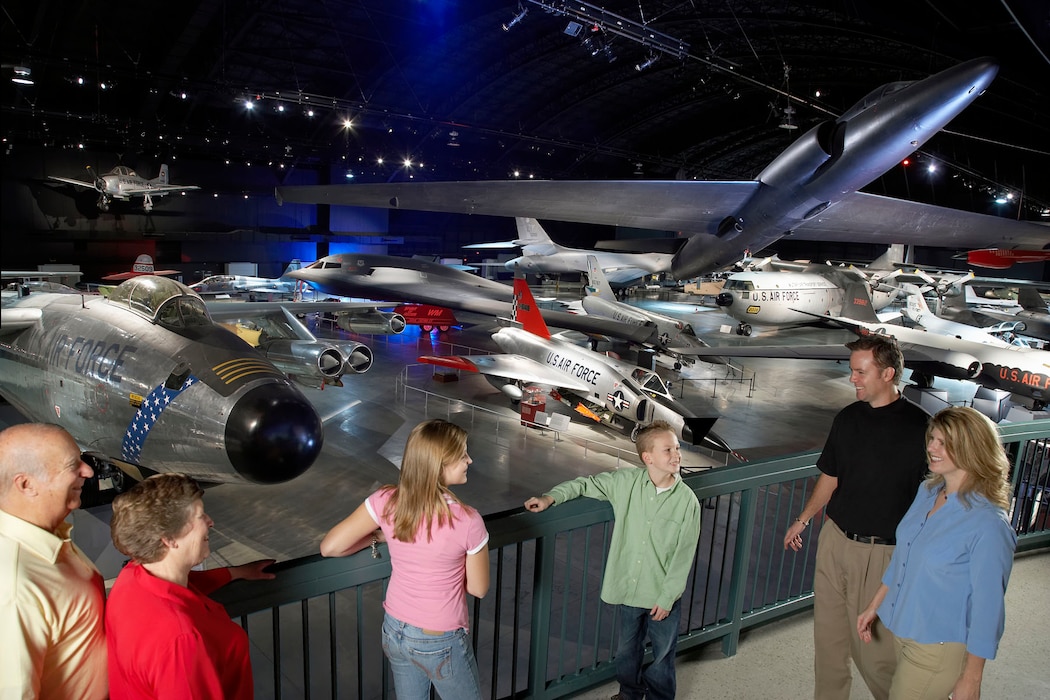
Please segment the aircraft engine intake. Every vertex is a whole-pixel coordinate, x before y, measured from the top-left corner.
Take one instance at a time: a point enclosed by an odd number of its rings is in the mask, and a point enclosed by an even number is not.
[[[261,484],[273,484],[290,480],[305,472],[316,459],[323,445],[323,426],[315,410],[303,395],[289,385],[280,383],[268,383],[252,389],[237,401],[226,422],[225,441],[227,455],[234,469],[247,480]]]
[[[725,292],[720,292],[716,297],[715,302],[717,306],[722,307],[729,307],[733,305],[734,299],[731,293]]]

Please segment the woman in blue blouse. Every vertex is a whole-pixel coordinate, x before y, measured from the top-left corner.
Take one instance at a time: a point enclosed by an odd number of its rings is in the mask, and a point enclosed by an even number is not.
[[[985,661],[994,658],[1005,621],[1004,597],[1013,562],[1016,538],[1005,511],[1009,504],[1008,462],[993,423],[978,411],[964,406],[944,409],[932,418],[926,432],[930,474],[896,530],[896,548],[877,594],[857,619],[858,634],[866,642],[871,640],[871,624],[877,616],[896,637],[898,665],[891,685],[890,700],[929,698],[963,700],[978,699]]]

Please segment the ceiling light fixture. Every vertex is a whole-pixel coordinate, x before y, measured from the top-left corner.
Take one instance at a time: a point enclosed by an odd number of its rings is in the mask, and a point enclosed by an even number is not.
[[[14,76],[12,78],[12,82],[21,85],[34,85],[34,81],[31,77],[31,70],[28,66],[17,65],[13,67]]]
[[[519,3],[518,11],[512,19],[502,25],[502,31],[508,31],[523,20],[527,14],[528,9],[523,7]]]

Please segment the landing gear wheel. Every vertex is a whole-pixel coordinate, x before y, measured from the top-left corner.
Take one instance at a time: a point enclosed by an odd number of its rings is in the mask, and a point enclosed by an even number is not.
[[[441,332],[447,332],[450,328],[450,327],[446,325],[442,325],[438,327]]]
[[[748,324],[741,324],[738,329],[738,333],[748,337],[752,335],[752,327]]]
[[[425,324],[421,326],[422,330],[426,332],[431,332],[434,328],[434,326],[429,324]]]
[[[676,361],[673,366],[674,370],[679,371],[677,370],[681,370],[682,366],[681,362]]]
[[[632,443],[635,443],[637,439],[637,435],[641,427],[636,423],[633,428],[631,432],[630,439]]]

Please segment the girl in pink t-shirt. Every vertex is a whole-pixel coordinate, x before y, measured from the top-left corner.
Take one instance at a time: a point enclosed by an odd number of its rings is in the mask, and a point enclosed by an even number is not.
[[[446,420],[436,419],[417,424],[407,440],[398,485],[383,486],[327,534],[319,547],[324,557],[347,556],[368,546],[379,528],[390,550],[392,573],[384,603],[383,648],[391,667],[399,700],[427,700],[432,684],[445,700],[481,698],[477,665],[468,636],[468,619],[465,593],[482,598],[489,588],[488,532],[479,513],[459,500],[447,486],[465,483],[470,459],[466,449],[467,432]]]

